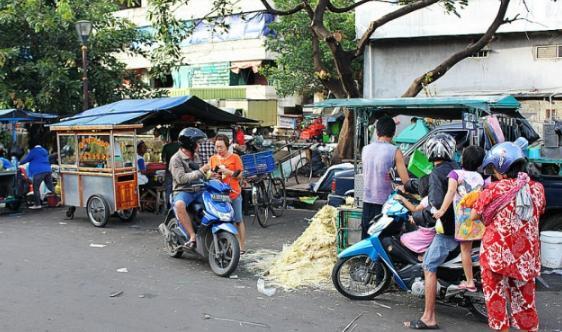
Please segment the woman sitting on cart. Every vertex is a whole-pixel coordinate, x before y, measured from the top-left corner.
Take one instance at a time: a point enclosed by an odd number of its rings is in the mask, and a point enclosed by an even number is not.
[[[241,187],[239,181],[242,176],[243,167],[241,158],[236,154],[229,151],[229,138],[225,135],[220,134],[215,137],[215,146],[216,154],[210,158],[210,168],[213,170],[217,169],[217,171],[220,175],[220,180],[231,187],[232,190],[229,196],[232,202],[232,206],[234,210],[234,214],[235,222],[239,232],[240,248],[240,253],[245,254],[245,226],[243,222],[242,200]],[[232,177],[238,170],[240,176],[236,177]]]
[[[189,127],[181,131],[178,138],[180,149],[171,157],[169,169],[172,175],[173,183],[173,204],[176,216],[182,225],[189,233],[190,239],[186,242],[185,247],[191,249],[195,247],[196,235],[189,215],[186,209],[193,202],[201,199],[201,192],[192,185],[199,183],[206,173],[210,168],[208,164],[202,166],[198,168],[196,166],[200,165],[200,160],[196,153],[198,148],[198,142],[206,138],[206,136],[200,129]]]

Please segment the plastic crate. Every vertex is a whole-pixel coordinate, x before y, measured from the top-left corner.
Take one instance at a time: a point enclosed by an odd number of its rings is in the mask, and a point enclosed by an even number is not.
[[[423,154],[420,150],[416,149],[410,158],[408,165],[408,171],[418,178],[425,176],[430,174],[433,168],[433,164],[429,161],[425,154]]]
[[[275,170],[275,162],[272,151],[265,151],[252,154],[247,154],[242,156],[242,160],[244,168],[244,176],[251,176],[270,173]]]
[[[336,238],[336,248],[338,254],[346,248],[361,240],[361,233],[362,229],[361,227],[362,213],[362,209],[339,208],[338,211],[336,222],[337,233]]]

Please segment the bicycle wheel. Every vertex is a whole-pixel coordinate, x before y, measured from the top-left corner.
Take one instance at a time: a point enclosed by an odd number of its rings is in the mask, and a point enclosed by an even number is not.
[[[312,177],[312,169],[311,164],[310,164],[308,159],[304,157],[303,157],[297,162],[296,166],[295,175],[295,179],[297,184],[310,182],[310,181]]]
[[[281,217],[287,205],[286,193],[284,181],[278,177],[269,177],[269,197],[271,197],[271,208],[273,216],[277,217]]]
[[[260,181],[261,182],[256,183],[252,189],[253,203],[254,207],[255,215],[260,226],[264,228],[267,227],[267,223],[269,218],[269,210],[270,210],[268,198],[268,194],[264,182]]]

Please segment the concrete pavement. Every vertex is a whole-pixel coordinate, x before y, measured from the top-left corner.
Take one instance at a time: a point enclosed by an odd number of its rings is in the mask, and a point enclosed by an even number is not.
[[[376,301],[392,309],[388,309],[373,302],[351,302],[334,291],[305,289],[291,292],[278,291],[272,298],[261,295],[256,288],[257,278],[245,269],[243,260],[237,272],[238,279],[219,278],[212,273],[206,262],[195,258],[172,259],[164,253],[162,239],[155,229],[163,217],[141,213],[136,221],[125,223],[113,218],[105,229],[94,228],[87,220],[83,210],[78,210],[74,220],[64,220],[64,209],[45,209],[20,215],[0,216],[0,331],[340,331],[353,319],[363,312],[354,331],[402,331],[402,321],[418,318],[423,310],[423,300],[400,292],[387,293]],[[249,235],[248,248],[281,249],[283,244],[295,240],[306,227],[305,217],[312,217],[313,211],[289,210],[269,228],[263,229],[249,223],[248,231]],[[554,331],[562,329],[560,313],[562,281],[559,275],[548,275],[546,279],[554,287],[549,291],[540,290],[537,295],[543,331]],[[438,318],[443,331],[482,331],[488,328],[463,309],[438,306]],[[104,248],[93,248],[89,244],[103,244]],[[127,268],[127,273],[116,272],[121,268]],[[109,296],[121,292],[117,297]]]

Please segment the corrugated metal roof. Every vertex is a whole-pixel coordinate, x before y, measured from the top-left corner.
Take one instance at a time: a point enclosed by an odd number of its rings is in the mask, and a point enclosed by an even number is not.
[[[5,109],[0,111],[0,122],[23,122],[46,121],[58,118],[57,115],[45,113],[39,113],[21,109]]]
[[[508,114],[512,116],[519,116],[518,110],[520,103],[512,96],[503,95],[503,96],[440,97],[418,98],[386,98],[364,99],[360,98],[346,99],[331,99],[310,105],[304,107],[325,108],[343,107],[353,109],[366,109],[372,112],[386,113],[393,116],[398,114],[403,115],[421,116],[448,119],[460,119],[464,111],[477,110],[485,112],[491,111]]]
[[[60,126],[85,126],[108,125],[115,125],[135,123],[142,123],[146,125],[171,123],[181,121],[182,116],[191,116],[200,121],[208,123],[250,123],[256,121],[228,113],[194,96],[180,96],[180,97],[145,99],[127,99],[90,109],[71,117],[65,118],[61,122],[50,125],[55,127]]]

